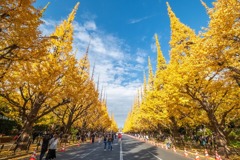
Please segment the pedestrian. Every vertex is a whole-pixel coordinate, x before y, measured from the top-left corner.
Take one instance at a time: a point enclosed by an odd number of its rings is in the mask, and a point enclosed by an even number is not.
[[[89,139],[88,133],[85,133],[84,136],[84,141],[87,141],[88,137]]]
[[[33,144],[35,140],[39,135],[40,134],[36,131],[35,130],[32,134],[32,142]]]
[[[49,160],[57,158],[56,157],[56,151],[58,143],[58,135],[56,134],[54,134],[53,137],[49,142],[49,146],[48,153],[47,152],[46,160]]]
[[[103,141],[104,143],[104,151],[106,151],[107,143],[107,135],[104,135]]]
[[[101,143],[102,136],[99,134],[98,135],[98,143]]]
[[[114,137],[116,137],[114,135],[116,134],[112,133],[111,137],[112,135],[112,145],[114,141]]]
[[[111,150],[112,152],[112,140],[113,142],[112,136],[113,135],[109,134],[108,139],[108,150]]]
[[[122,136],[122,134],[120,133],[118,133],[118,142],[121,142]]]
[[[84,141],[84,134],[82,132],[81,137],[82,144]]]
[[[50,136],[48,133],[44,135],[42,141],[41,150],[40,155],[40,159],[38,160],[42,160],[42,159],[44,156],[48,148],[49,140],[50,140]]]
[[[169,150],[171,147],[172,142],[171,141],[170,137],[168,137],[166,141],[166,145]]]
[[[76,136],[77,141],[80,141],[80,133],[78,132],[77,131]]]
[[[93,144],[95,140],[95,134],[93,132],[91,136],[92,144]]]

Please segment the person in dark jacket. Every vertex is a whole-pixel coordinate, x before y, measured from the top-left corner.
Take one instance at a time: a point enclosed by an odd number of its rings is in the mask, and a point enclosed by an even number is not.
[[[103,141],[104,143],[104,151],[106,151],[107,143],[108,143],[107,140],[107,135],[104,135]]]
[[[91,136],[92,144],[95,142],[95,134],[93,132]]]
[[[41,148],[40,159],[41,160],[42,160],[42,159],[47,151],[48,149],[49,139],[50,141],[51,137],[49,134],[45,134],[43,137]]]

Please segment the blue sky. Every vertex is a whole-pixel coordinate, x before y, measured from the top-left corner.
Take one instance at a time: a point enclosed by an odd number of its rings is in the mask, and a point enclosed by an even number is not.
[[[169,61],[169,56],[170,24],[166,4],[166,0],[83,0],[79,1],[75,0],[37,0],[34,6],[42,8],[50,1],[50,4],[43,16],[44,25],[40,26],[43,34],[47,35],[53,32],[56,25],[60,24],[62,20],[66,19],[69,14],[77,2],[81,2],[75,18],[74,25],[74,49],[79,51],[77,53],[77,58],[81,58],[84,53],[91,38],[91,43],[89,53],[89,57],[92,67],[95,62],[95,82],[100,76],[100,84],[104,89],[107,96],[108,109],[109,113],[114,115],[119,127],[123,127],[127,115],[133,103],[134,98],[143,82],[143,71],[147,72],[147,57],[150,56],[153,68],[156,64],[156,50],[154,38],[154,33],[158,34],[161,47],[166,60]],[[205,9],[201,4],[200,0],[168,0],[171,7],[180,21],[189,26],[198,33],[202,27],[207,27],[209,19]],[[208,6],[212,7],[213,0],[203,0]]]

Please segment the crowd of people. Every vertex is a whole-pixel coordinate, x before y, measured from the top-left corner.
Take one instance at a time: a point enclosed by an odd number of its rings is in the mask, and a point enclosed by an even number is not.
[[[114,141],[115,140],[116,140],[120,143],[122,139],[122,135],[121,133],[115,134],[117,133],[110,133],[100,134],[94,133],[90,134],[90,133],[85,134],[81,134],[81,136],[78,132],[76,135],[77,140],[80,142],[85,142],[88,137],[93,145],[93,143],[95,143],[97,137],[98,143],[101,143],[103,140],[104,147],[104,151],[108,150],[111,151],[113,150],[113,146],[112,145]],[[42,160],[44,156],[46,153],[47,151],[46,160],[55,159],[56,157],[56,151],[58,144],[60,136],[56,134],[53,135],[49,134],[44,134],[42,139],[41,146],[40,160]]]
[[[22,139],[28,137],[28,139],[30,139],[31,143],[35,143],[33,142],[36,141],[37,145],[41,148],[39,160],[43,160],[44,155],[46,160],[56,159],[56,151],[59,145],[59,144],[63,143],[63,139],[67,139],[70,140],[71,137],[72,139],[72,135],[68,135],[68,137],[66,138],[64,133],[63,135],[62,131],[61,133],[51,132],[43,132],[36,134],[36,132],[35,132],[31,135],[33,136],[27,135],[22,135],[20,134],[15,136],[14,139],[17,144],[19,144],[20,140],[22,141]],[[85,132],[83,133],[77,132],[75,138],[76,139],[78,143],[83,143],[87,141],[88,138],[93,145],[97,140],[98,143],[102,143],[103,141],[104,151],[108,150],[110,151],[114,150],[112,145],[115,140],[119,142],[120,143],[122,139],[122,134],[120,133],[107,133]],[[17,146],[13,149],[15,150],[20,146],[16,145]]]
[[[113,149],[112,144],[114,141],[114,139],[118,138],[118,142],[120,142],[122,138],[122,134],[120,133],[117,134],[119,135],[113,134],[105,134],[103,139],[104,145],[104,150],[105,152],[107,148],[109,150],[112,151]]]

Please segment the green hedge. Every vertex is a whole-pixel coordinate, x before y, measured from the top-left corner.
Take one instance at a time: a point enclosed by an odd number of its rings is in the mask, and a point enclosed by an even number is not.
[[[15,131],[20,129],[20,127],[15,121],[4,119],[0,119],[0,134],[10,135],[17,134],[12,131],[16,130]]]

